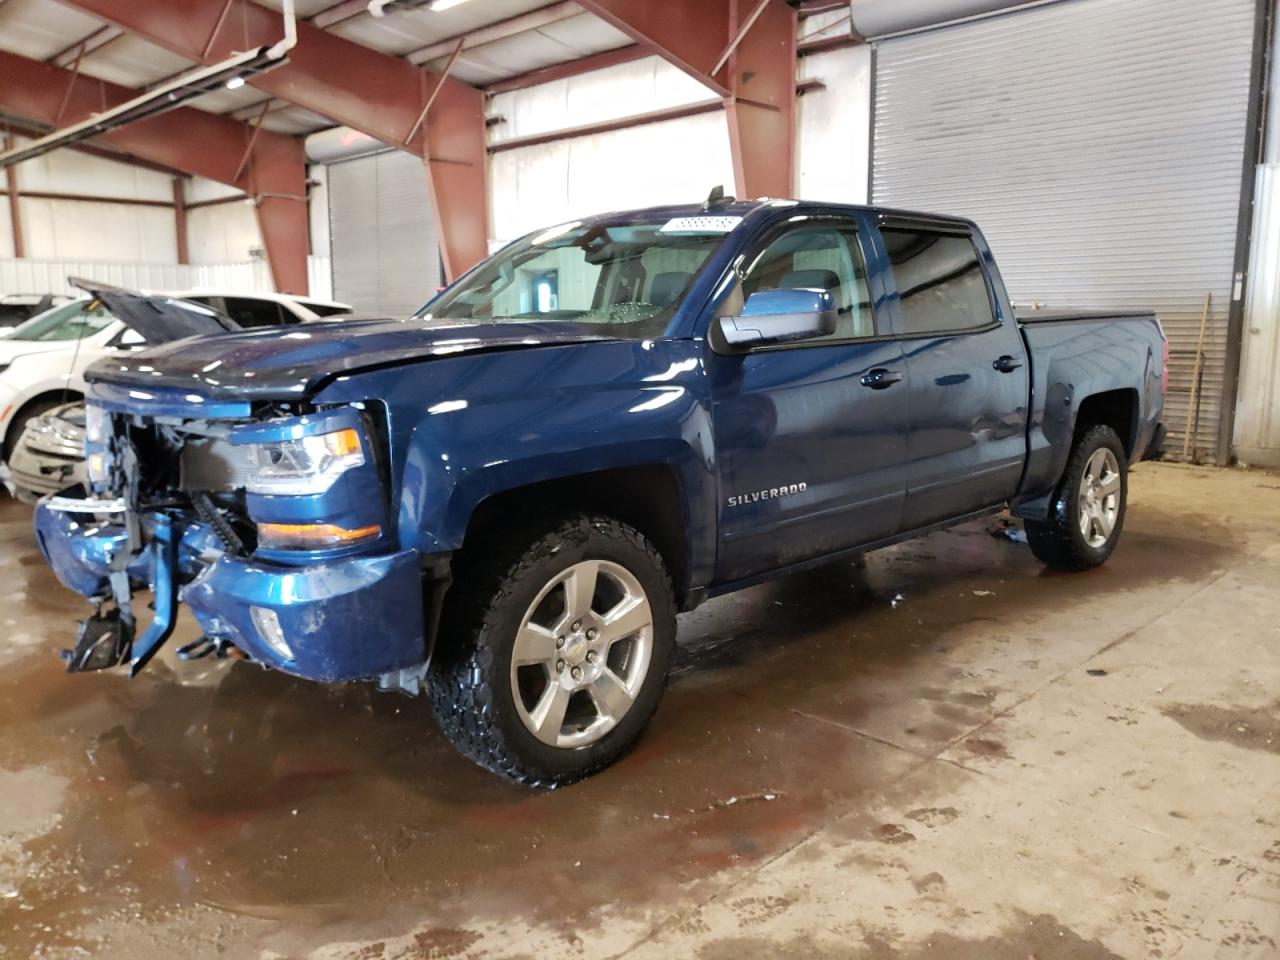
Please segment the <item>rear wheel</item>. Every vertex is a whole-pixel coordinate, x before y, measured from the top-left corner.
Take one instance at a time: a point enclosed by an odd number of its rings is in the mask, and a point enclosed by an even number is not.
[[[462,559],[429,677],[433,705],[442,730],[458,749],[480,765],[519,782],[554,786],[580,779],[610,764],[635,742],[654,711],[665,687],[675,636],[675,606],[671,585],[660,555],[639,532],[610,518],[576,515],[523,539],[522,545],[505,553],[478,548]]]
[[[1048,520],[1025,522],[1028,541],[1035,556],[1051,568],[1068,571],[1081,571],[1102,565],[1114,549],[1122,530],[1127,498],[1127,462],[1123,445],[1115,431],[1108,426],[1094,425],[1079,435],[1073,447]]]

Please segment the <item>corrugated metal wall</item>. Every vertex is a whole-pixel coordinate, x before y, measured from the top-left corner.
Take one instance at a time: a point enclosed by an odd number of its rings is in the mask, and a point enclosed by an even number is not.
[[[421,159],[407,152],[389,151],[329,165],[328,172],[328,193],[334,297],[359,311],[406,317],[432,297],[441,282],[440,263],[434,211],[428,194],[428,178]]]
[[[1246,135],[1255,10],[1252,0],[1064,0],[1022,11],[880,42],[876,47],[872,196],[875,202],[970,216],[983,226],[1018,305],[1156,308],[1172,343],[1171,395],[1166,410],[1173,451],[1181,449],[1202,307],[1206,292],[1213,296],[1196,445],[1214,452],[1223,408],[1223,381]]]
[[[0,293],[57,293],[73,295],[80,293],[67,282],[68,277],[81,277],[133,289],[163,291],[177,291],[199,287],[208,287],[234,291],[272,291],[274,287],[267,264],[260,260],[238,263],[182,265],[177,264],[23,259],[0,259]]]

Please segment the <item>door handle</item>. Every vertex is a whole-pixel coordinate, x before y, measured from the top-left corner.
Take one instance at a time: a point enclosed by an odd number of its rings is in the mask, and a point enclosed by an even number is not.
[[[1009,373],[1021,367],[1022,362],[1010,355],[1004,355],[993,361],[993,368],[999,372],[1005,373]]]
[[[875,368],[860,378],[860,382],[863,386],[873,389],[884,389],[902,380],[902,375],[898,372],[882,368]]]

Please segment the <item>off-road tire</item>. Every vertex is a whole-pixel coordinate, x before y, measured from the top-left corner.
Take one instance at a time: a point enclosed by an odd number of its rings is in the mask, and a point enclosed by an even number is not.
[[[1106,561],[1115,548],[1121,534],[1126,510],[1128,466],[1123,444],[1116,432],[1110,426],[1094,425],[1086,429],[1077,436],[1052,503],[1050,515],[1046,521],[1026,521],[1025,525],[1028,541],[1033,553],[1039,560],[1052,569],[1069,572],[1078,572],[1096,568]],[[1106,542],[1096,548],[1088,543],[1080,527],[1078,513],[1078,502],[1086,466],[1095,452],[1105,446],[1116,456],[1121,479],[1117,517]]]
[[[460,752],[486,769],[525,785],[555,787],[584,778],[611,764],[634,744],[654,713],[666,685],[675,639],[675,600],[670,578],[658,550],[636,529],[606,516],[578,514],[559,519],[505,540],[473,545],[455,557],[455,581],[446,599],[440,632],[428,674],[428,686],[435,714],[442,732]],[[531,602],[550,578],[585,559],[608,560],[626,567],[642,585],[653,614],[653,648],[648,670],[633,704],[616,726],[593,743],[572,749],[555,747],[536,739],[519,718],[511,689],[510,664],[515,635]]]

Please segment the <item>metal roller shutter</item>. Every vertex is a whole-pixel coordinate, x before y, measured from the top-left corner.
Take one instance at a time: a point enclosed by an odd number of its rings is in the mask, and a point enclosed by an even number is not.
[[[1248,122],[1256,0],[1061,0],[1055,3],[880,42],[876,47],[872,192],[873,202],[964,215],[977,220],[990,241],[1016,304],[1097,308],[1155,308],[1171,340],[1171,388],[1166,410],[1172,452],[1181,450],[1204,295],[1212,292],[1196,447],[1215,452],[1224,404],[1224,372]]]
[[[329,168],[329,199],[334,298],[353,305],[357,311],[406,317],[426,302],[440,284],[440,262],[434,213],[428,194],[427,174],[419,157],[400,151],[390,151],[332,164]]]

